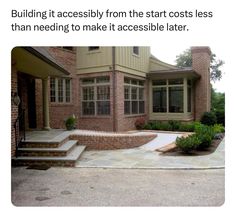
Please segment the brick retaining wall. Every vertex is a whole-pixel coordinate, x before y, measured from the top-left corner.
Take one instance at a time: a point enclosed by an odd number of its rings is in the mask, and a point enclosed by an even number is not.
[[[84,145],[86,146],[86,150],[107,150],[122,149],[133,148],[138,147],[147,143],[157,137],[157,134],[137,135],[112,135],[114,136],[108,135],[79,135],[73,134],[75,135],[70,135],[70,139],[77,140],[78,140],[78,145]]]

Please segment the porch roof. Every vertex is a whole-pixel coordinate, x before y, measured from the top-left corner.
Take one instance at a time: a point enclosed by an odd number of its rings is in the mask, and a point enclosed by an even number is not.
[[[12,51],[12,56],[16,62],[16,66],[19,71],[33,76],[39,78],[45,78],[49,76],[58,76],[58,77],[67,75],[71,74],[51,55],[45,47],[15,47]]]
[[[160,76],[165,77],[171,76],[182,77],[199,78],[201,77],[197,72],[190,67],[186,67],[188,68],[176,68],[164,70],[157,70],[151,71],[148,73],[147,74],[148,77],[153,78],[151,77],[156,77]]]

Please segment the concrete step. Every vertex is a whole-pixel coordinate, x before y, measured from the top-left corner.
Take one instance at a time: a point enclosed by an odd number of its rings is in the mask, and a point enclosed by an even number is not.
[[[20,156],[36,156],[47,157],[54,156],[56,157],[65,156],[71,152],[76,145],[77,144],[77,140],[69,140],[67,141],[58,147],[56,148],[18,148],[18,152],[17,155]]]
[[[32,165],[43,166],[59,166],[70,167],[74,167],[76,162],[83,152],[85,150],[86,146],[79,146],[81,145],[77,146],[66,156],[62,157],[26,157],[20,156],[16,158],[12,158],[12,165],[15,166],[28,166]]]

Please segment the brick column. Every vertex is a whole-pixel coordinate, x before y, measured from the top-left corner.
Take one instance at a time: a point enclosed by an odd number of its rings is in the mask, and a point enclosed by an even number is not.
[[[191,48],[192,58],[192,68],[201,76],[199,80],[196,81],[195,86],[195,120],[200,120],[203,113],[209,111],[210,111],[211,105],[211,94],[210,73],[210,68],[211,52],[210,48],[205,46],[200,46],[202,47],[193,47]]]
[[[43,97],[43,116],[44,124],[43,128],[46,130],[50,130],[49,117],[49,103],[48,86],[48,77],[43,79],[42,80]]]

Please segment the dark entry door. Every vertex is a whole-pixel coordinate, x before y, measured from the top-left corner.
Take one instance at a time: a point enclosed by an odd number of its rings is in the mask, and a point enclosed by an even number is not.
[[[27,80],[27,85],[28,107],[28,118],[29,128],[35,128],[37,127],[36,120],[36,110],[35,93],[35,79],[31,79]]]

